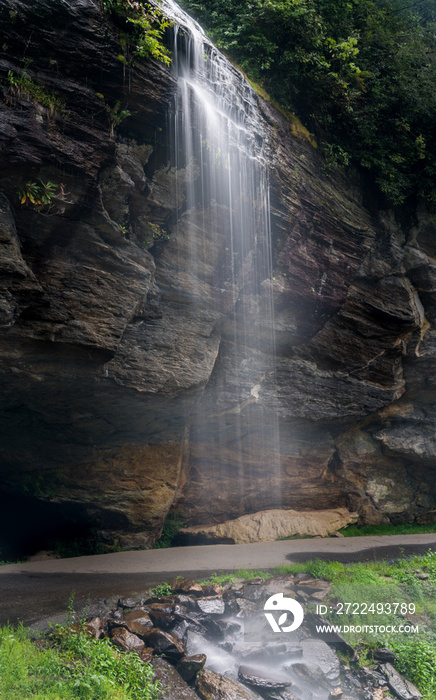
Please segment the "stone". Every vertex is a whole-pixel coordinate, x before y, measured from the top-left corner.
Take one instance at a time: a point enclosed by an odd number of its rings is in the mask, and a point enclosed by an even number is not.
[[[385,675],[390,690],[401,700],[419,700],[423,697],[419,691],[411,682],[407,680],[389,663],[386,663],[381,665],[379,670]]]
[[[280,677],[273,673],[265,673],[253,668],[245,666],[240,666],[238,670],[238,678],[247,684],[255,688],[263,691],[278,690],[282,690],[292,685],[292,683],[287,679]]]
[[[170,630],[174,627],[177,622],[179,618],[176,616],[167,612],[155,611],[150,611],[150,618],[151,624],[161,629],[166,630]]]
[[[394,652],[389,649],[384,647],[373,650],[373,656],[374,660],[384,663],[393,663],[398,660]]]
[[[304,572],[299,572],[295,574],[294,579],[294,583],[296,584],[307,583],[315,580],[314,576],[308,573]]]
[[[331,688],[329,682],[324,674],[317,664],[307,664],[301,661],[297,661],[286,668],[290,675],[297,683],[301,682],[306,685],[315,693],[321,693]]]
[[[204,586],[202,586],[203,591],[203,595],[207,597],[214,596],[222,596],[223,592],[223,588],[220,586],[216,584],[208,584]]]
[[[144,641],[134,634],[130,633],[125,627],[114,627],[111,631],[110,636],[111,642],[124,651],[129,652],[134,651],[140,653],[145,647]]]
[[[136,608],[140,605],[140,601],[136,599],[132,598],[120,598],[118,601],[118,607],[120,607],[124,609],[132,609]]]
[[[156,680],[160,682],[165,700],[198,700],[198,695],[189,686],[174,667],[163,658],[155,657],[151,661]]]
[[[102,619],[99,617],[93,617],[85,623],[85,627],[88,631],[95,639],[99,639],[104,636],[104,625]]]
[[[238,623],[231,620],[223,620],[219,619],[214,621],[217,628],[221,630],[223,638],[225,638],[241,631],[241,625]]]
[[[329,644],[331,644],[335,650],[347,655],[352,659],[356,658],[354,649],[352,646],[340,633],[331,631],[329,633]],[[317,635],[317,628],[324,625],[331,626],[331,623],[325,618],[312,612],[307,612],[304,619],[308,629],[314,636]]]
[[[233,679],[215,672],[209,669],[205,668],[197,675],[197,690],[198,694],[202,700],[209,700],[214,697],[214,700],[254,700],[262,697],[242,685],[237,681]]]
[[[173,597],[174,602],[184,606],[185,607],[190,610],[197,610],[197,600],[193,596],[189,596],[181,594],[182,595],[177,595]]]
[[[144,663],[149,663],[152,661],[153,657],[153,649],[151,648],[144,647],[139,653],[139,655],[141,659]]]
[[[190,579],[184,578],[175,578],[170,584],[171,588],[177,593],[194,596],[201,596],[203,593],[203,589],[201,585],[197,583]]]
[[[210,596],[208,597],[200,598],[197,600],[197,604],[200,610],[205,613],[211,615],[222,615],[225,610],[225,603],[221,596]]]
[[[175,636],[182,641],[187,633],[191,626],[187,620],[183,620],[177,624],[172,628],[171,632],[173,636]]]
[[[124,620],[127,625],[128,630],[134,634],[140,637],[142,636],[143,632],[148,630],[153,624],[149,614],[143,610],[139,609],[140,610],[134,610],[131,612],[124,614]]]
[[[233,611],[236,613],[236,617],[241,618],[249,617],[258,614],[259,610],[257,605],[253,602],[244,598],[238,598],[233,601],[234,605]]]
[[[142,638],[147,646],[152,648],[156,655],[162,655],[172,661],[178,661],[185,655],[186,651],[184,645],[179,638],[169,633],[159,629],[153,628],[151,629],[143,630]]]
[[[327,643],[319,639],[309,639],[311,638],[302,640],[303,660],[307,663],[314,663],[320,670],[328,681],[335,681],[339,678],[340,672],[340,663],[338,657]]]
[[[326,511],[298,512],[290,510],[271,510],[243,516],[234,520],[225,522],[218,525],[200,526],[192,526],[181,530],[181,535],[190,539],[213,542],[225,540],[230,543],[241,544],[264,541],[273,541],[281,537],[293,535],[305,536],[309,535],[314,536],[320,534],[326,537],[330,532],[357,521],[357,513],[350,513],[346,508],[339,508],[335,510]]]
[[[191,681],[203,668],[205,664],[207,659],[205,654],[198,654],[196,655],[183,657],[178,663],[176,668],[178,672],[182,677],[186,681]]]

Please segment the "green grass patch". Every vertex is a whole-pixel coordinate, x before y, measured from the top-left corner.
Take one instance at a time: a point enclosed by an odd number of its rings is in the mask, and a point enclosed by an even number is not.
[[[29,698],[40,700],[156,700],[161,696],[159,683],[154,682],[152,666],[142,662],[137,654],[125,654],[116,650],[107,639],[95,640],[83,631],[65,627],[57,627],[52,637],[42,637],[38,640],[31,640],[26,630],[21,626],[15,629],[7,625],[0,628],[0,697],[4,700],[21,700]]]
[[[19,75],[13,73],[10,69],[8,72],[8,81],[11,93],[11,98],[14,100],[22,96],[35,101],[47,108],[50,114],[58,114],[65,109],[65,100],[59,96],[31,78],[26,68],[28,64],[26,66]]]
[[[390,524],[366,525],[361,526],[351,525],[340,531],[345,537],[365,536],[413,534],[419,534],[432,533],[436,532],[436,523],[426,523],[424,524],[412,523],[398,525]]]
[[[221,585],[227,583],[232,583],[242,581],[252,580],[256,578],[260,578],[267,579],[272,577],[274,573],[257,570],[240,569],[232,573],[213,573],[209,578],[200,580],[199,583],[202,585],[207,585],[212,584]]]

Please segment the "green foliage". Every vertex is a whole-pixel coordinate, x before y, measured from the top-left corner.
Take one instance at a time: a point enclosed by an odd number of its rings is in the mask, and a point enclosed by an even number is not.
[[[232,574],[221,572],[220,574],[214,573],[208,578],[200,581],[200,584],[204,586],[213,584],[217,585],[221,585],[227,583],[233,583],[239,580],[236,574]]]
[[[399,671],[403,673],[423,692],[424,700],[433,700],[436,696],[436,638],[434,634],[430,634],[418,638],[404,637],[400,635],[394,635],[388,640],[389,647],[398,656],[399,660],[397,667]]]
[[[376,182],[382,200],[396,206],[415,196],[436,202],[436,134],[433,127],[436,115],[436,50],[435,13],[427,3],[402,4],[396,0],[254,0],[184,0],[185,7],[209,29],[213,39],[246,72],[251,80],[261,84],[285,110],[297,112],[322,145],[327,167],[354,165],[369,171],[368,181]]]
[[[162,583],[154,587],[151,591],[151,595],[155,597],[162,597],[171,595],[173,592],[172,588],[171,588],[170,584],[166,583]]]
[[[362,526],[351,525],[340,531],[346,537],[381,535],[412,534],[429,533],[436,532],[436,523],[429,523],[423,524],[413,523],[407,524],[400,524],[402,525],[386,524]]]
[[[159,683],[154,682],[152,666],[142,663],[138,655],[120,653],[111,645],[108,639],[96,640],[89,636],[81,627],[77,629],[57,626],[52,639],[43,638],[32,643],[22,625],[15,629],[8,625],[0,629],[0,693],[3,700],[19,700],[30,698],[41,700],[157,700],[161,695]]]
[[[16,76],[10,69],[8,72],[8,82],[10,87],[11,103],[14,104],[16,100],[22,96],[28,99],[31,99],[47,108],[51,115],[59,113],[65,108],[65,101],[54,93],[49,91],[43,86],[32,79],[28,72],[28,62],[21,74]]]
[[[169,240],[170,236],[169,232],[161,227],[159,224],[143,220],[139,220],[139,224],[141,231],[141,239],[143,235],[143,239],[142,244],[145,249],[147,249],[152,246],[155,242]]]
[[[18,189],[18,197],[22,206],[31,207],[37,211],[47,213],[50,209],[54,196],[61,193],[61,186],[50,181],[39,180],[35,182],[28,181],[22,188]]]
[[[149,56],[168,65],[171,63],[170,52],[163,42],[166,29],[171,25],[170,20],[164,16],[160,9],[142,1],[126,0],[103,0],[103,9],[117,18],[124,18],[127,24],[124,35],[120,39],[125,52],[129,49],[131,42],[133,46],[133,55],[142,58]],[[119,60],[127,62],[124,54]]]
[[[81,537],[77,537],[73,539],[56,540],[49,545],[60,558],[68,558],[91,555],[108,553],[110,551],[118,551],[115,546],[111,548],[104,544],[100,536],[97,531],[91,531],[90,533]]]
[[[252,580],[256,578],[260,578],[267,579],[272,577],[273,573],[257,570],[238,569],[235,573],[229,573],[221,572],[220,574],[214,573],[208,578],[200,581],[200,585],[207,585],[212,584],[221,585],[227,583],[231,583],[246,580]]]
[[[166,28],[170,26],[170,22],[157,8],[153,8],[148,4],[139,18],[129,18],[128,21],[135,25],[140,30],[136,46],[134,51],[135,55],[143,58],[148,55],[170,66],[171,60],[169,51],[162,41]]]
[[[154,544],[153,548],[168,548],[173,546],[173,542],[180,530],[185,524],[182,518],[177,513],[169,513],[164,523],[160,538]]]
[[[111,139],[114,135],[115,128],[119,126],[125,119],[131,116],[131,112],[127,109],[122,107],[120,101],[116,101],[112,107],[106,104],[105,108],[109,118],[110,128],[110,133]]]

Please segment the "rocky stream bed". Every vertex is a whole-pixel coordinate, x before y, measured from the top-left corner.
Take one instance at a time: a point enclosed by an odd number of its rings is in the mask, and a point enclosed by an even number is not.
[[[383,647],[374,651],[372,667],[360,665],[357,651],[339,634],[330,634],[328,644],[316,634],[316,625],[327,621],[314,612],[316,603],[327,599],[332,584],[304,572],[294,575],[279,575],[267,580],[260,578],[223,584],[201,585],[189,579],[177,579],[171,583],[173,594],[165,596],[147,595],[139,599],[116,597],[103,601],[91,610],[85,628],[96,638],[107,636],[121,650],[139,654],[142,660],[152,664],[156,677],[162,684],[164,700],[252,700],[259,698],[282,700],[381,700],[392,696],[400,700],[418,700],[422,696],[415,686],[400,675],[393,665],[396,659],[392,651]],[[276,634],[270,629],[263,612],[265,601],[277,593],[298,600],[305,611],[304,623],[293,632]]]

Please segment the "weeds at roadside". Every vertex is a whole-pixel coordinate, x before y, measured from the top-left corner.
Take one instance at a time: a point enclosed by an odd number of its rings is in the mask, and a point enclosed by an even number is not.
[[[160,684],[154,681],[152,667],[142,662],[137,654],[128,654],[117,651],[107,638],[95,640],[81,628],[77,629],[58,625],[50,637],[41,637],[33,642],[21,624],[15,629],[8,625],[0,628],[0,692],[2,700],[19,700],[35,698],[35,700],[128,700],[157,700],[160,696]]]
[[[170,584],[168,583],[163,583],[155,586],[150,592],[151,596],[156,597],[163,597],[172,595],[173,591]]]

